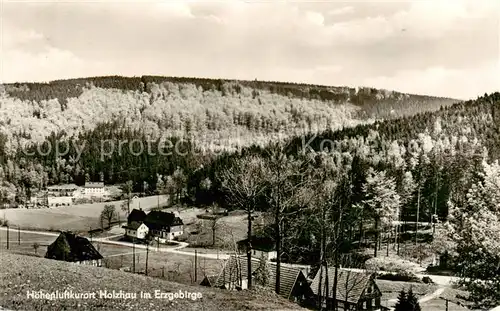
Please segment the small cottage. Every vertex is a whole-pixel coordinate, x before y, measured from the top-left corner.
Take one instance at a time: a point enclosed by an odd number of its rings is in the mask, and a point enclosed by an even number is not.
[[[135,222],[135,221],[122,227],[123,228],[125,229],[125,236],[129,237],[130,238],[142,240],[146,239],[147,235],[148,235],[149,229],[143,222]]]
[[[255,236],[251,238],[250,242],[252,257],[259,259],[263,257],[264,258],[269,261],[275,259],[276,259],[277,255],[275,246],[276,245],[273,239],[266,237],[257,237]],[[247,249],[248,239],[238,241],[238,248],[240,252],[245,253]]]
[[[382,294],[374,280],[375,275],[373,273],[361,272],[357,272],[345,269],[338,269],[336,295],[333,290],[335,274],[335,268],[329,268],[328,270],[324,269],[320,269],[317,273],[311,285],[311,289],[314,295],[314,299],[311,302],[315,304],[319,301],[319,296],[325,297],[323,307],[329,310],[334,310],[334,294],[336,298],[339,310],[353,310],[357,311],[364,310],[368,310],[373,311],[382,309],[381,304],[381,300]],[[328,288],[326,288],[325,284],[328,284]]]
[[[49,245],[46,253],[45,258],[82,264],[96,266],[101,266],[103,257],[85,237],[78,236],[70,232],[61,232],[57,239],[53,243]]]
[[[228,289],[247,289],[248,264],[246,256],[231,256],[225,263],[223,268],[218,275],[207,275],[199,285]],[[280,267],[280,290],[279,295],[287,299],[297,302],[302,302],[309,298],[313,295],[305,274],[300,268],[292,267],[282,264]],[[252,271],[252,281],[254,285],[258,285],[266,287],[271,291],[275,291],[276,277],[276,264],[271,262],[267,262],[267,274],[268,284],[260,284],[257,276],[262,268],[262,261],[252,257],[251,265]]]

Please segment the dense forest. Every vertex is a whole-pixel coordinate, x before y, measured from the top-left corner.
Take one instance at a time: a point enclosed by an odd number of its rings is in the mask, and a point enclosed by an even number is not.
[[[413,95],[365,88],[357,89],[272,82],[248,81],[228,81],[190,78],[146,77],[102,77],[56,81],[48,83],[20,83],[3,85],[0,95],[0,152],[3,201],[21,201],[35,189],[51,184],[102,179],[111,184],[134,180],[138,186],[146,180],[152,190],[156,189],[157,175],[170,176],[178,165],[187,173],[197,168],[187,167],[187,162],[201,165],[216,154],[233,151],[253,145],[260,146],[301,135],[345,128],[361,124],[371,123],[375,120],[413,114],[422,111],[431,111],[450,105],[454,100]],[[201,155],[190,158],[194,152],[185,157],[159,155],[158,150],[167,139],[169,143],[181,142],[186,149],[203,151]],[[126,140],[123,152],[117,150],[103,158],[101,150],[104,145],[118,144]],[[130,152],[135,139],[136,147],[147,146],[156,151],[155,155],[145,152],[138,157]],[[56,146],[63,151],[64,155],[56,156]]]

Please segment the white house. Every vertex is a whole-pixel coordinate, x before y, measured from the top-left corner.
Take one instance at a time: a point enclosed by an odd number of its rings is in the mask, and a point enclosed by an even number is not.
[[[264,237],[257,237],[253,236],[251,240],[251,253],[252,257],[260,259],[260,258],[264,258],[269,261],[276,259],[277,255],[275,248],[275,243],[272,239]],[[238,242],[238,246],[239,250],[245,252],[248,244],[248,239],[245,239]]]
[[[174,213],[167,213],[159,211],[150,211],[144,219],[144,222],[150,230],[152,235],[156,241],[161,243],[165,243],[170,240],[172,240],[176,237],[183,234],[183,227],[184,225],[182,219],[178,217],[176,217]]]
[[[133,222],[123,227],[121,227],[125,229],[125,234],[127,237],[139,239],[145,239],[149,231],[149,228],[142,222]]]
[[[84,193],[86,196],[97,197],[103,197],[105,193],[104,188],[104,183],[102,182],[86,182],[84,188]]]
[[[79,187],[73,184],[63,184],[61,185],[55,185],[47,187],[47,204],[49,207],[66,206],[72,205],[76,196],[79,191]]]
[[[74,184],[64,184],[60,185],[55,185],[47,187],[47,194],[49,197],[70,196],[75,196],[78,191],[79,187]]]

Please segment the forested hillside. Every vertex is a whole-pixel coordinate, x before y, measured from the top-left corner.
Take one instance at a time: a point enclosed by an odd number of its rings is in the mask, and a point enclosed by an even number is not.
[[[376,119],[410,115],[422,111],[432,111],[451,104],[453,100],[364,88],[359,89],[258,81],[228,81],[190,78],[144,77],[135,78],[113,77],[102,77],[56,81],[48,83],[27,83],[5,84],[0,92],[0,176],[3,182],[2,200],[21,202],[35,188],[42,188],[48,184],[102,179],[109,183],[117,183],[132,179],[137,187],[147,181],[149,190],[156,190],[157,175],[169,176],[179,166],[187,175],[216,153],[252,145],[264,146],[268,143],[310,133],[318,133],[328,130],[336,130],[362,123],[371,123]],[[207,151],[202,155],[162,155],[157,152],[166,138],[174,143],[183,138],[182,147]],[[103,157],[101,150],[105,141],[115,143],[126,142],[123,148]],[[145,147],[150,143],[156,154],[144,152],[136,156],[130,151],[133,143]],[[61,144],[60,149],[65,155],[56,156],[56,144]],[[34,156],[26,156],[27,149]]]

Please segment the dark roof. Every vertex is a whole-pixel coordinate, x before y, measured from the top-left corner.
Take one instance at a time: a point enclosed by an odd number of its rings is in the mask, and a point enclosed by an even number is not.
[[[92,260],[102,259],[103,257],[86,238],[74,234],[70,232],[61,232],[57,239],[50,245],[49,244],[45,258],[74,262]]]
[[[378,293],[380,293],[377,286],[373,280],[374,274],[366,272],[357,272],[343,269],[339,269],[338,274],[336,296],[341,301],[357,304],[365,292],[369,285],[373,285]],[[328,273],[328,281],[329,289],[328,294],[329,298],[333,298],[333,287],[335,272],[335,268],[329,268],[327,274],[323,270],[321,283],[322,283],[321,291],[324,293],[324,287],[326,276]],[[315,295],[318,295],[318,291],[319,279],[321,270],[318,271],[311,285],[311,289]]]
[[[273,239],[266,237],[261,237],[253,236],[251,239],[251,248],[257,250],[268,252],[276,250],[275,249],[275,245],[276,245]],[[241,247],[245,247],[248,241],[248,238],[243,240],[238,241],[238,246]]]
[[[205,286],[213,287],[216,282],[219,275],[206,275],[200,284],[200,285]]]
[[[143,222],[146,217],[146,213],[141,209],[133,209],[128,216],[127,221],[129,224],[133,222]]]
[[[222,287],[228,283],[232,283],[239,287],[240,282],[247,279],[248,272],[247,257],[245,256],[238,256],[240,257],[231,256],[225,263],[223,269],[217,277],[212,276],[205,281],[210,281],[210,286],[217,287]],[[294,286],[297,280],[303,281],[303,286],[308,286],[307,279],[300,268],[286,266],[282,264],[280,267],[280,296],[289,299],[293,292]],[[276,282],[276,264],[272,262],[266,262],[269,270],[269,282],[268,287],[273,290],[274,290]],[[260,268],[260,259],[252,258],[251,267],[252,265],[252,275],[255,275]]]
[[[144,222],[139,222],[135,221],[125,226],[122,226],[122,228],[126,229],[137,230],[143,223]]]
[[[176,217],[174,213],[169,213],[158,211],[151,211],[145,216],[144,222],[149,229],[156,230],[168,229],[172,226],[183,225],[182,219]]]

